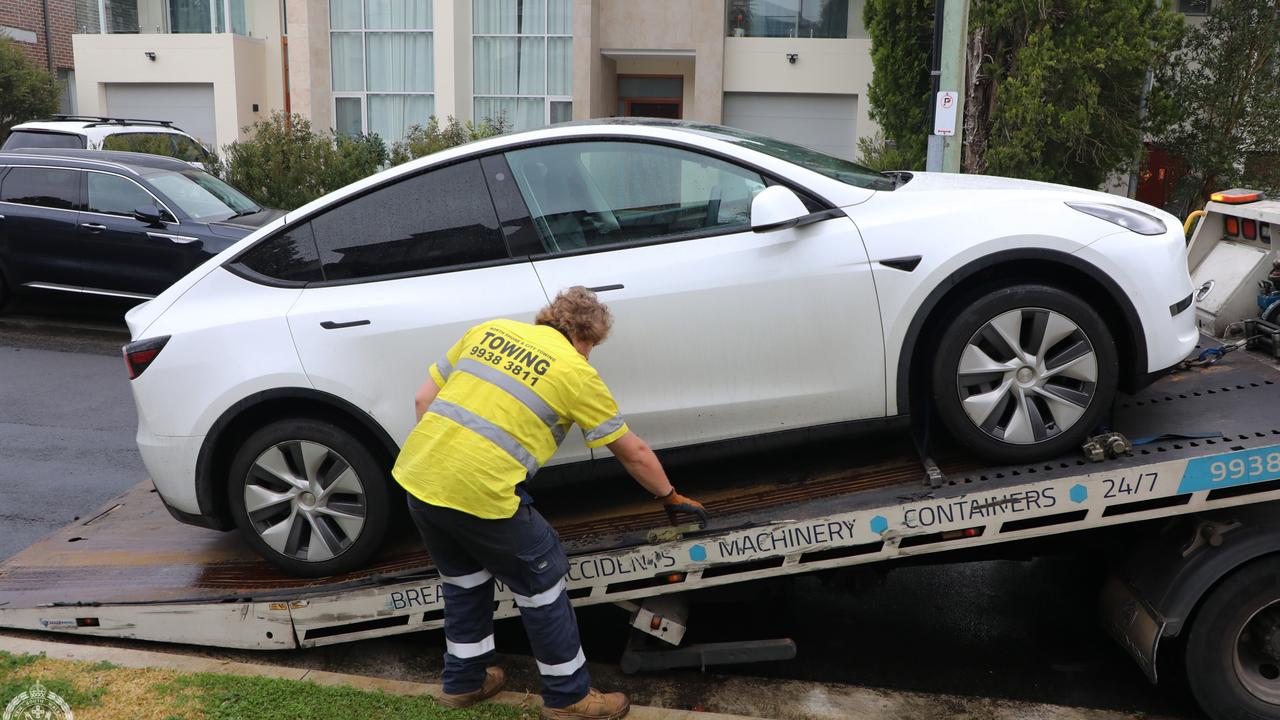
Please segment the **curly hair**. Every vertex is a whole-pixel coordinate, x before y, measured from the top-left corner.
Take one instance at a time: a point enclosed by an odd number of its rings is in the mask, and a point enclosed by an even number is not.
[[[538,312],[535,323],[539,325],[544,325],[554,328],[571,341],[580,340],[596,345],[602,343],[607,337],[612,325],[612,317],[607,306],[599,302],[595,293],[582,286],[573,286],[558,293],[553,301]]]

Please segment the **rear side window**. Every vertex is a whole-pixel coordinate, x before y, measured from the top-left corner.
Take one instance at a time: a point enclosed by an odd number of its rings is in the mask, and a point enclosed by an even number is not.
[[[15,130],[6,138],[2,150],[14,150],[28,148],[64,148],[81,149],[85,147],[85,140],[83,136],[65,133],[49,132],[26,130]]]
[[[190,138],[174,133],[158,133],[133,132],[110,135],[103,139],[102,146],[103,150],[136,152],[167,156],[190,162],[198,162],[203,160],[205,155],[203,148]]]
[[[472,160],[407,178],[358,197],[316,217],[311,224],[326,281],[345,280],[445,269],[457,266],[500,259],[508,256],[479,162]]]
[[[70,210],[78,209],[79,201],[80,171],[66,169],[14,167],[5,175],[3,185],[0,185],[0,201],[15,203],[33,206]]]
[[[306,282],[323,280],[310,222],[276,235],[256,245],[239,259],[238,263],[259,274],[270,278],[291,282]]]

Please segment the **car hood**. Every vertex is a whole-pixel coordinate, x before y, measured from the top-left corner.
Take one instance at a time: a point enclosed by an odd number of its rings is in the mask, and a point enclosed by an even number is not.
[[[238,239],[263,226],[283,216],[285,211],[269,208],[264,208],[255,213],[219,222],[212,222],[207,225],[213,233],[227,238]]]
[[[990,190],[1007,191],[1012,190],[1055,191],[1097,196],[1100,195],[1114,199],[1118,197],[1096,191],[1058,184],[994,176],[953,173],[912,172],[910,181],[898,188],[895,192],[910,192],[956,190],[970,190],[975,191]]]

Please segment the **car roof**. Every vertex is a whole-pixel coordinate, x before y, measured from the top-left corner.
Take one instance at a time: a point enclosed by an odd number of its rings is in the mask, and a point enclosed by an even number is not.
[[[9,152],[0,152],[0,164],[13,164],[17,161],[39,160],[62,166],[87,167],[110,165],[127,170],[139,175],[151,170],[191,170],[193,165],[177,159],[158,155],[120,151],[108,151],[58,148],[26,148]]]
[[[133,132],[140,131],[181,134],[187,134],[180,129],[164,121],[86,117],[69,117],[25,122],[14,126],[13,131],[44,131],[83,134],[90,129],[108,132],[112,130]]]

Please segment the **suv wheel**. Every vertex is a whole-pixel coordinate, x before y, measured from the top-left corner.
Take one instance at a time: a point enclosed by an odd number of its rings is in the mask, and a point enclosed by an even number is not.
[[[297,418],[274,422],[251,435],[233,458],[228,486],[231,513],[244,538],[265,558],[291,574],[310,577],[330,575],[357,569],[367,562],[383,543],[390,515],[390,493],[387,476],[369,451],[354,437],[340,427],[310,419]]]
[[[982,456],[998,462],[1017,463],[1037,461],[1065,453],[1081,443],[1107,413],[1116,392],[1118,364],[1114,341],[1104,321],[1090,306],[1073,294],[1046,285],[1020,284],[977,293],[947,326],[934,361],[932,384],[935,405],[944,424],[956,438]]]

